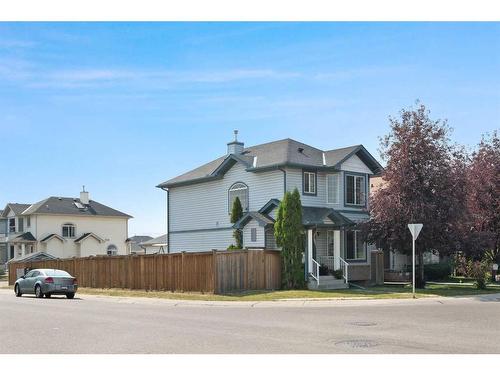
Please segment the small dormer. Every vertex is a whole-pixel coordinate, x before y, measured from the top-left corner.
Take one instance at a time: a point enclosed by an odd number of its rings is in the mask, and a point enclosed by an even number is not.
[[[232,154],[236,154],[238,155],[243,153],[244,148],[244,144],[243,142],[239,142],[237,138],[238,136],[238,130],[234,130],[234,140],[231,142],[227,144],[227,153],[228,155]]]

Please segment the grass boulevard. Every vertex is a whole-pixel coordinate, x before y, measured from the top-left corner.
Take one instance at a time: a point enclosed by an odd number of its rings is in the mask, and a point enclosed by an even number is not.
[[[265,291],[250,291],[221,295],[194,293],[178,293],[163,291],[149,291],[135,290],[80,288],[77,294],[84,295],[111,296],[112,297],[136,297],[181,300],[220,301],[274,301],[292,299],[407,299],[412,298],[411,290],[411,286],[395,285],[386,285],[384,286],[374,287],[363,289],[355,289],[327,291],[293,290]],[[483,290],[479,290],[470,285],[451,284],[428,284],[425,289],[417,289],[417,298],[442,297],[461,297],[479,295],[500,293],[500,285],[489,285],[487,289]],[[1,289],[9,289],[12,287],[5,287]]]

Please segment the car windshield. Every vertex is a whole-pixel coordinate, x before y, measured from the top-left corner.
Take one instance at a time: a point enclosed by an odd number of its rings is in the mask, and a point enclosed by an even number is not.
[[[46,270],[44,271],[47,276],[54,276],[67,277],[71,277],[71,275],[65,271],[59,270]]]

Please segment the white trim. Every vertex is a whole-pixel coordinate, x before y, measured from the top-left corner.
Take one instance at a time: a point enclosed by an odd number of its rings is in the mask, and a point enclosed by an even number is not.
[[[258,157],[256,156],[255,155],[253,162],[253,168],[256,168],[257,166],[257,161]]]
[[[323,152],[322,156],[323,160],[323,166],[326,166],[326,156],[324,152]]]
[[[308,274],[309,274],[314,271],[313,270],[313,231],[312,229],[308,229],[307,234],[307,249],[308,269]]]
[[[303,172],[304,176],[304,184],[303,189],[304,193],[309,194],[316,194],[317,189],[316,184],[316,172],[305,171]],[[306,187],[305,180],[307,174],[307,178],[309,186],[309,191],[306,190]],[[311,190],[311,186],[314,186],[314,190],[312,192]],[[311,176],[312,178],[312,185],[311,182]]]

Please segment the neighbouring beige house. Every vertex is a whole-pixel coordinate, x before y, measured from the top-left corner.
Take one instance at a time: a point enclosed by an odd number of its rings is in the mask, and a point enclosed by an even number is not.
[[[50,197],[34,204],[25,204],[11,203],[7,204],[1,215],[3,232],[0,236],[0,247],[6,251],[7,260],[24,258],[34,253],[43,252],[58,258],[83,257],[102,255],[127,255],[128,221],[131,216],[95,201],[89,199],[89,193],[84,190],[80,194],[80,198]]]

